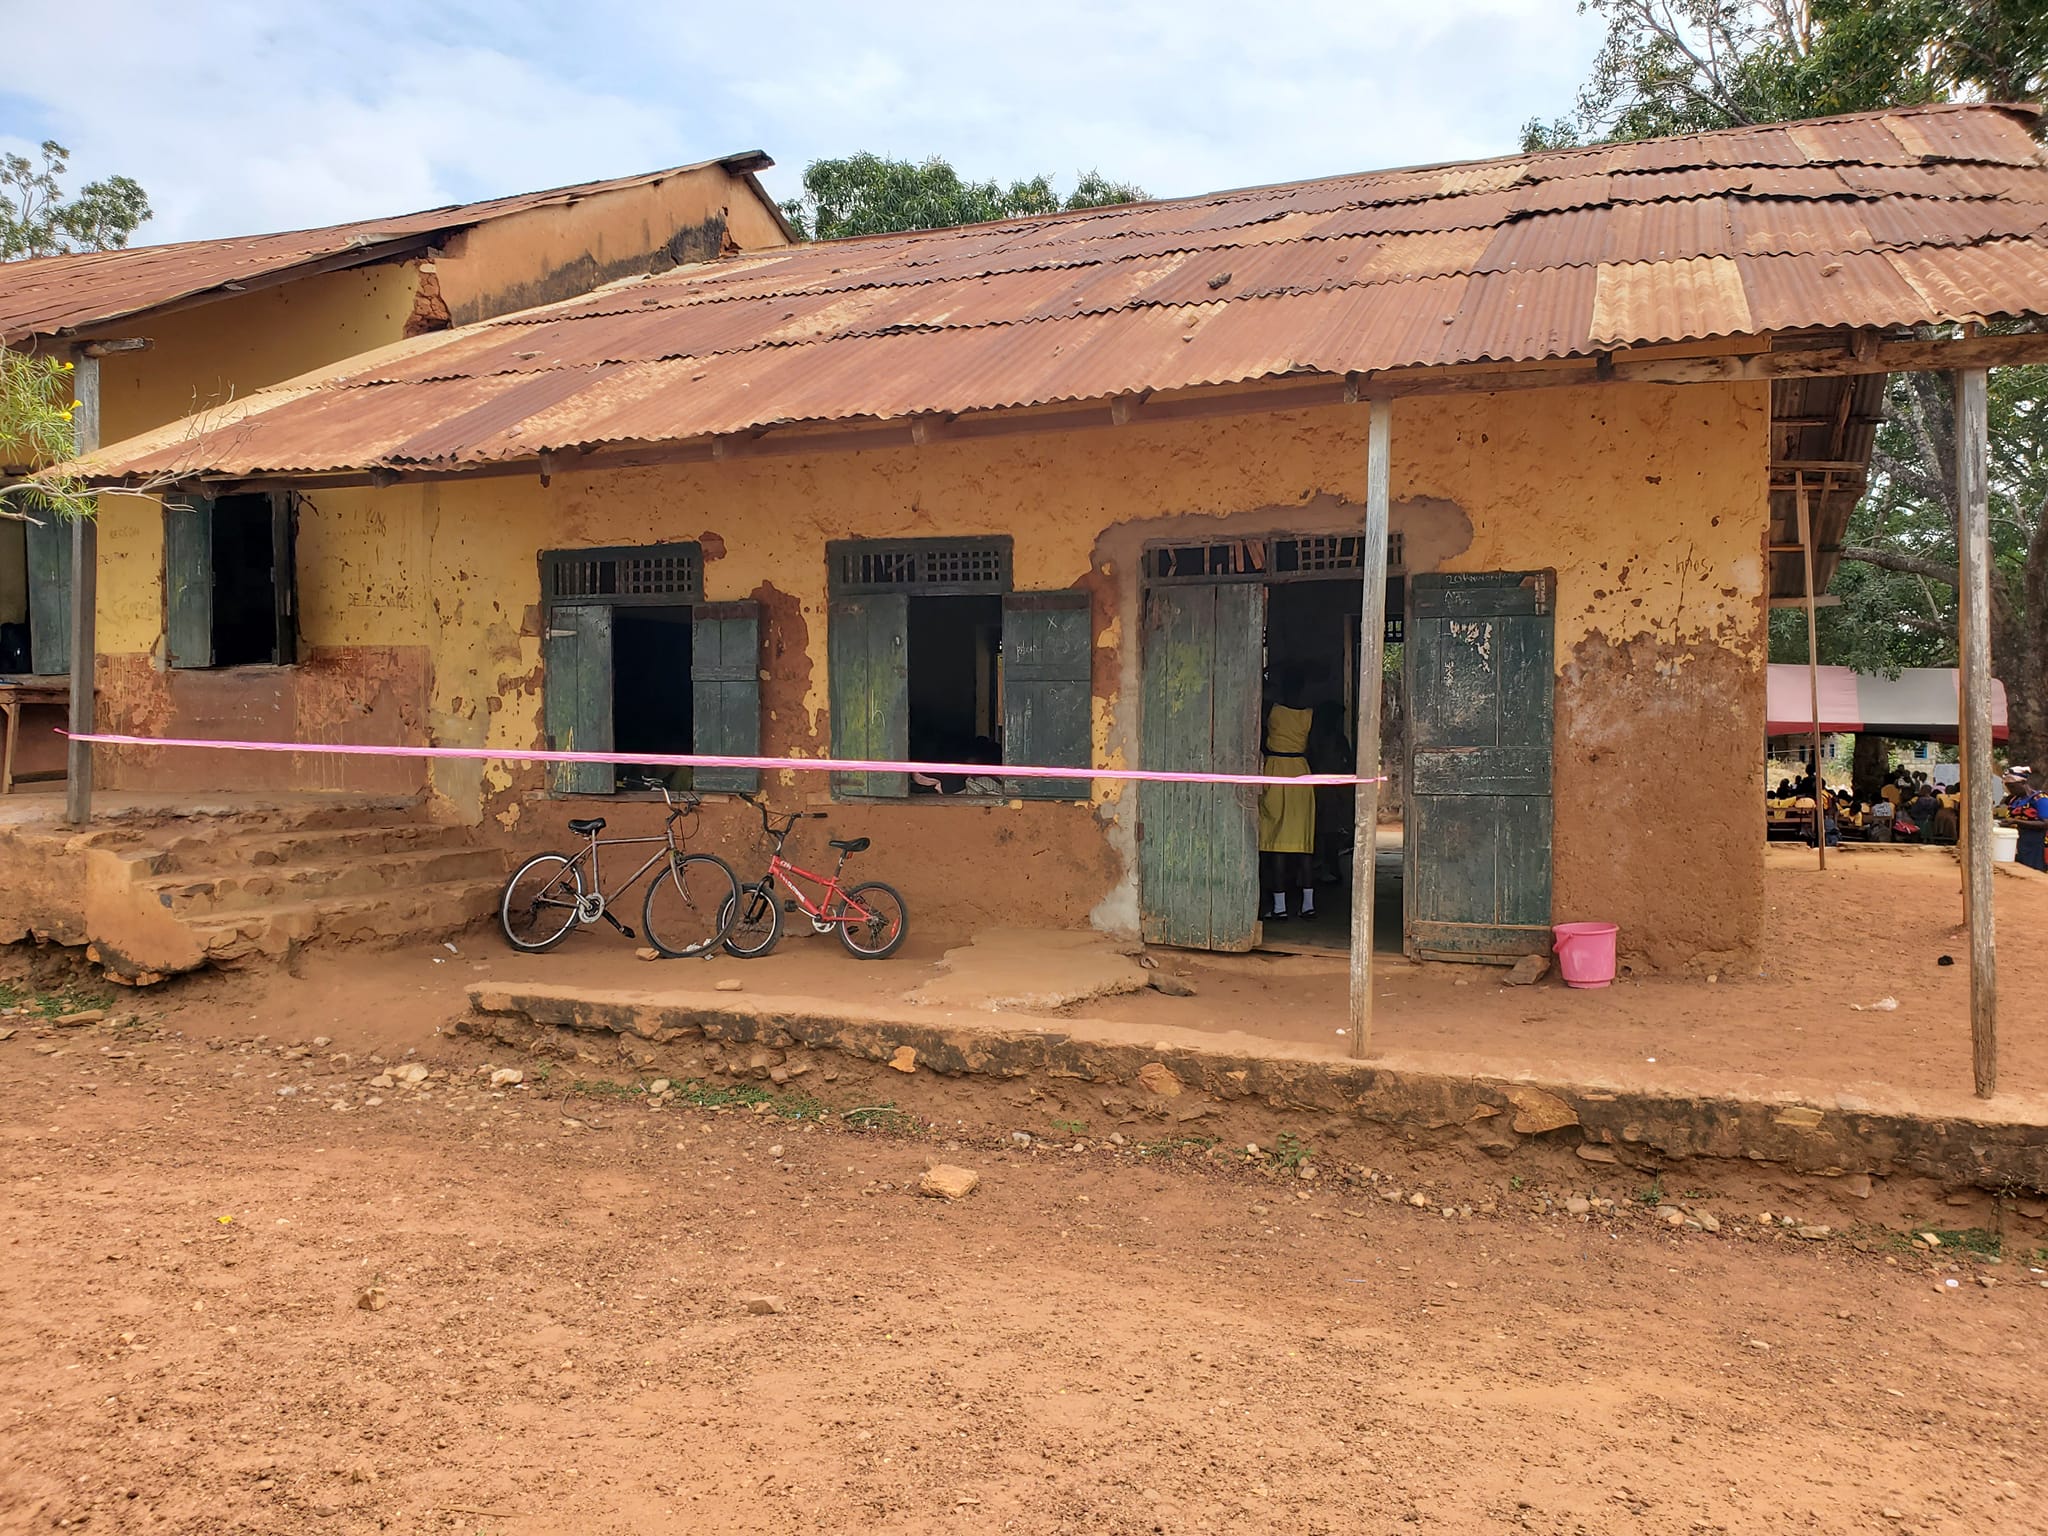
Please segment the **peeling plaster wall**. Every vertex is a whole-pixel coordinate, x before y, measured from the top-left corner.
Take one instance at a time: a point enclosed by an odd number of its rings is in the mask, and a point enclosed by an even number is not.
[[[542,740],[538,553],[545,548],[699,539],[709,601],[755,598],[764,604],[764,751],[819,756],[827,746],[826,539],[1009,533],[1018,590],[1083,587],[1095,597],[1096,756],[1106,766],[1137,761],[1139,551],[1148,540],[1235,532],[1355,529],[1364,516],[1366,412],[1340,407],[1297,414],[803,458],[743,460],[594,474],[315,494],[321,520],[301,534],[304,629],[317,646],[419,646],[433,658],[420,716],[433,743],[529,750]],[[1408,570],[1554,569],[1557,574],[1556,915],[1621,920],[1626,948],[1662,967],[1754,949],[1763,934],[1762,863],[1754,822],[1764,702],[1762,598],[1767,402],[1764,386],[1565,390],[1399,401],[1393,420],[1393,526],[1404,534]],[[971,807],[928,801],[836,805],[833,835],[873,835],[877,847],[860,865],[952,919],[1135,927],[1137,903],[1131,805],[1117,786],[1098,785],[1095,804]],[[556,842],[570,807],[547,800],[536,768],[438,763],[429,777],[436,803],[452,818],[485,819],[522,847]],[[752,812],[733,805],[708,811],[700,843],[754,864]],[[783,775],[772,797],[829,804],[822,776]],[[613,802],[613,827],[649,831],[659,822],[649,807]]]
[[[456,324],[571,298],[616,279],[715,258],[725,251],[759,249],[789,243],[745,178],[711,165],[641,185],[585,197],[569,205],[538,208],[481,224],[452,238],[438,264],[442,296]]]

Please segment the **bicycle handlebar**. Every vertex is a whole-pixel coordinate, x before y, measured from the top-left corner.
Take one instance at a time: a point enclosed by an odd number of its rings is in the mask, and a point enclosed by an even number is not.
[[[694,792],[686,791],[679,795],[672,794],[666,782],[652,775],[622,776],[619,781],[621,787],[635,788],[643,790],[659,789],[669,810],[670,819],[697,810],[701,804],[701,797]]]

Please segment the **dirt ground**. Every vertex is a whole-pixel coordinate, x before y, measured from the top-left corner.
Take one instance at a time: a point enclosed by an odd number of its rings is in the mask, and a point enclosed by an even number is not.
[[[2009,1250],[1998,1265],[1875,1230],[1804,1241],[1712,1189],[1671,1192],[1720,1215],[1719,1232],[1669,1230],[1625,1195],[1613,1214],[1567,1215],[1567,1195],[1478,1168],[1293,1169],[1281,1160],[1148,1155],[1075,1128],[1076,1142],[952,1141],[932,1126],[879,1134],[739,1109],[669,1106],[534,1081],[492,1088],[480,1044],[421,1030],[405,1058],[396,1006],[341,1018],[220,994],[123,1006],[142,1023],[53,1030],[17,1014],[0,1054],[8,1234],[0,1255],[0,1531],[882,1532],[1917,1532],[2043,1529],[2048,1381],[2025,1361],[2048,1315],[2041,1256]],[[982,1187],[958,1205],[911,1192],[934,1158],[977,1168]],[[416,1089],[371,1087],[383,1064],[443,1071]]]

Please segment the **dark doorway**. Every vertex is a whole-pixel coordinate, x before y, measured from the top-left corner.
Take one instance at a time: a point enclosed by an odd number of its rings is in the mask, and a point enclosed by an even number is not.
[[[693,752],[692,607],[621,607],[612,610],[613,751],[681,756]],[[643,770],[622,764],[613,774],[635,776],[652,770],[678,788],[689,787],[689,769]]]
[[[1356,578],[1325,579],[1276,580],[1268,583],[1264,656],[1267,697],[1261,711],[1262,722],[1283,677],[1299,677],[1301,702],[1315,716],[1306,751],[1310,772],[1355,772],[1363,594]],[[1370,858],[1374,874],[1374,950],[1400,953],[1403,927],[1403,846],[1398,797],[1382,786],[1382,821],[1372,837],[1359,838],[1355,824],[1355,790],[1348,785],[1315,788],[1315,836],[1311,859],[1313,914],[1303,917],[1303,892],[1288,891],[1286,919],[1263,921],[1264,948],[1346,950],[1350,944],[1353,868],[1356,858]],[[1382,671],[1381,722],[1382,758],[1391,765],[1399,758],[1399,735],[1403,580],[1396,576],[1388,580],[1386,658]],[[1261,913],[1267,911],[1267,893],[1262,890]]]
[[[1000,595],[948,596],[913,595],[907,605],[908,741],[911,760],[1000,763],[1000,656],[1003,613]]]

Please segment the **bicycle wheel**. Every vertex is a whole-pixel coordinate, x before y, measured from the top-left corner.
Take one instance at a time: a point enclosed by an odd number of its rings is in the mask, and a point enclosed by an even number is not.
[[[672,856],[669,866],[655,875],[646,891],[643,907],[643,930],[649,943],[667,957],[680,958],[703,955],[714,949],[725,935],[739,895],[738,882],[731,868],[715,856],[702,853]]]
[[[536,855],[519,868],[508,881],[500,901],[501,926],[510,945],[519,951],[536,952],[548,950],[560,943],[577,921],[577,907],[583,891],[578,863],[557,853]]]
[[[907,904],[894,888],[881,882],[869,882],[842,892],[828,910],[828,917],[847,919],[835,923],[841,942],[850,953],[861,959],[883,959],[893,954],[906,939],[908,920]]]
[[[725,950],[735,956],[749,959],[763,957],[774,949],[782,934],[781,907],[771,883],[765,882],[743,888],[731,901],[723,943]]]

